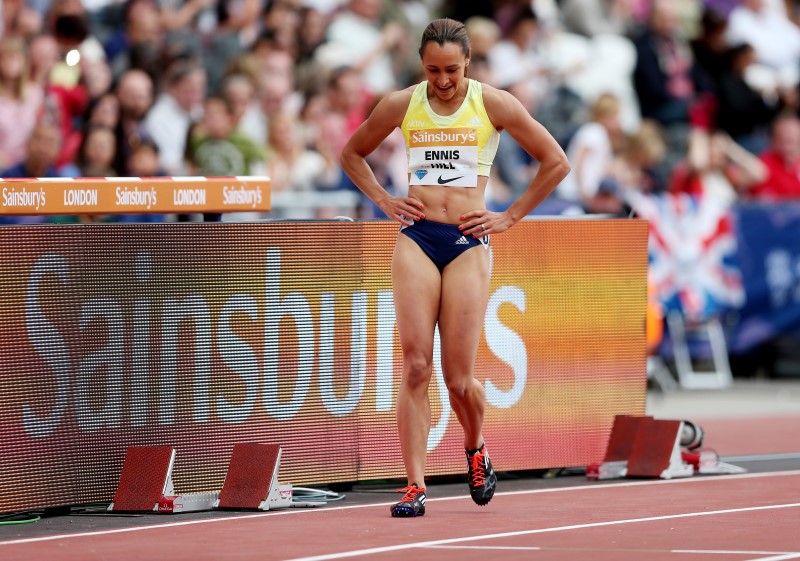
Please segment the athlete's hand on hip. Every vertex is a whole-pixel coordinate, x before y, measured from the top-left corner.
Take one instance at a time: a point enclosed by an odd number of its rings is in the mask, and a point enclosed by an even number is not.
[[[510,216],[505,212],[492,212],[484,209],[467,212],[461,216],[462,224],[458,227],[464,235],[471,235],[476,238],[480,238],[486,235],[499,233],[504,231],[511,227],[514,223]]]
[[[424,219],[424,208],[422,202],[416,199],[409,197],[389,197],[379,205],[386,216],[405,225],[412,225],[414,220],[419,220]]]

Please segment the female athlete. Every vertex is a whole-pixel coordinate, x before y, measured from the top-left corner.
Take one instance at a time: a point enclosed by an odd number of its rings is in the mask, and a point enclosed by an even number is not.
[[[473,370],[487,306],[490,278],[488,249],[490,236],[507,230],[542,202],[569,171],[566,155],[551,135],[535,121],[513,95],[465,77],[470,63],[470,44],[463,24],[447,18],[430,22],[423,34],[419,51],[427,81],[385,96],[349,140],[342,154],[342,167],[363,193],[379,206],[386,215],[402,224],[393,255],[392,274],[397,323],[404,362],[396,412],[401,449],[408,480],[402,500],[390,507],[392,516],[409,517],[424,515],[426,499],[424,477],[427,442],[431,419],[428,389],[431,378],[435,327],[439,325],[442,365],[451,405],[463,429],[471,496],[478,505],[486,505],[493,496],[497,480],[482,437],[485,399],[483,385],[474,378]],[[485,210],[484,195],[490,168],[497,148],[499,131],[506,129],[541,166],[526,192],[503,213]],[[397,126],[405,136],[409,165],[409,196],[392,197],[380,186],[365,159]]]

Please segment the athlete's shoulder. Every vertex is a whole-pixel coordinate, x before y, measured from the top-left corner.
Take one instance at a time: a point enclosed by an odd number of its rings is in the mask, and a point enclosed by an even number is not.
[[[386,94],[379,102],[370,116],[372,118],[378,118],[382,120],[388,120],[399,126],[403,119],[411,101],[416,85]]]
[[[387,105],[393,107],[397,106],[405,109],[407,108],[418,85],[413,85],[401,90],[395,91],[386,95],[384,99]]]
[[[482,95],[484,107],[490,119],[497,129],[501,129],[505,127],[509,121],[518,119],[525,115],[530,116],[516,97],[507,91],[499,89],[485,83],[481,82]]]
[[[512,103],[516,99],[507,91],[496,88],[484,82],[479,82],[481,89],[484,105],[488,107],[491,106],[493,107],[499,104],[507,104]]]

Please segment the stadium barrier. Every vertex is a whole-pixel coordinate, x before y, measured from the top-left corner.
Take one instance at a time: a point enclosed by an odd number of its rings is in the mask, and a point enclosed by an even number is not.
[[[115,177],[111,178],[58,178],[0,179],[0,215],[58,215],[81,214],[177,213],[229,212],[246,211],[266,212],[270,210],[269,177]]]

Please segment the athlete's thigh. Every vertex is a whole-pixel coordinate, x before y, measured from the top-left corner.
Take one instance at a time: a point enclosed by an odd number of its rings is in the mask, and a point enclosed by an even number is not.
[[[433,339],[440,305],[441,283],[441,276],[437,267],[413,240],[401,233],[398,237],[393,256],[392,267],[392,277],[397,326],[404,355],[421,355],[431,361],[433,350]]]
[[[444,374],[447,379],[465,373],[471,373],[483,327],[488,298],[490,277],[488,253],[484,247],[478,246],[465,252],[445,267],[442,277],[442,298],[439,315],[439,325],[442,347],[442,355]]]

